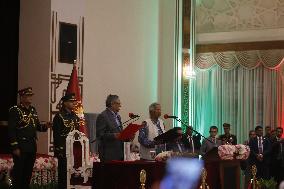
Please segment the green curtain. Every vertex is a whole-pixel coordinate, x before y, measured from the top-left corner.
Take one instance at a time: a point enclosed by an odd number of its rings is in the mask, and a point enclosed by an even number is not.
[[[279,73],[275,70],[266,68],[262,65],[250,70],[239,65],[231,70],[225,70],[216,64],[208,69],[196,69],[195,89],[194,90],[195,95],[194,128],[206,136],[209,136],[209,129],[213,124],[219,128],[219,135],[223,133],[222,123],[231,123],[231,133],[237,135],[238,143],[243,143],[248,137],[248,131],[254,129],[256,125],[277,127],[280,126],[278,122],[277,103],[277,91],[279,94],[279,88],[277,85],[277,79],[279,79]],[[283,93],[283,89],[280,92]]]

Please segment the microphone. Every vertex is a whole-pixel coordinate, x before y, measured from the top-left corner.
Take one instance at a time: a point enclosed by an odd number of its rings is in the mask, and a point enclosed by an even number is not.
[[[177,119],[179,117],[175,116],[166,114],[164,115],[164,119],[173,118],[173,119]]]
[[[139,115],[133,113],[129,113],[129,118],[134,119],[140,117]]]

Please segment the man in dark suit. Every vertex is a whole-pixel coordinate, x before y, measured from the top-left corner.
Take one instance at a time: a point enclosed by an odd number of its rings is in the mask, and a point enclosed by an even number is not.
[[[224,133],[222,136],[221,134],[219,138],[222,140],[222,144],[228,144],[235,145],[237,144],[237,140],[236,136],[230,133],[230,124],[226,123],[223,124]]]
[[[271,161],[271,176],[274,177],[278,183],[279,185],[280,181],[284,180],[284,139],[282,138],[281,138],[283,134],[283,128],[281,127],[277,127],[276,130],[276,136],[272,141]]]
[[[120,115],[117,113],[120,111],[121,105],[119,97],[117,95],[113,95],[109,94],[106,100],[106,108],[98,117],[96,123],[98,146],[99,156],[101,161],[106,162],[104,161],[119,160],[124,160],[124,141],[119,140],[119,135],[123,128]]]
[[[186,152],[186,149],[182,141],[182,129],[180,127],[176,127],[171,130],[174,131],[172,135],[173,136],[175,136],[169,141],[168,141],[166,148],[169,151],[177,152],[181,153]],[[168,133],[170,132],[172,131],[168,131]]]
[[[29,87],[18,91],[20,98],[20,104],[9,109],[9,126],[8,130],[12,152],[14,165],[13,168],[12,175],[13,189],[28,189],[29,187],[30,181],[32,174],[34,164],[36,157],[36,152],[37,148],[36,144],[37,136],[37,131],[46,131],[51,125],[50,123],[44,124],[40,123],[37,113],[36,109],[32,105],[32,100],[33,92],[31,87]]]
[[[259,178],[268,179],[269,177],[269,170],[270,158],[271,146],[270,139],[263,137],[263,129],[261,126],[257,126],[255,129],[256,135],[258,135],[254,138],[250,140],[249,144],[250,150],[251,150],[249,159],[250,165],[250,166],[255,165],[256,165],[257,169],[257,177]]]
[[[191,152],[189,153],[194,153],[198,154],[201,146],[201,141],[200,143],[201,138],[200,134],[194,135],[193,134],[193,130],[192,126],[188,126],[187,128],[186,126],[186,130],[182,137],[182,142],[184,145],[186,149],[186,151]]]
[[[264,137],[267,138],[271,139],[272,135],[271,134],[272,131],[271,126],[266,126],[265,129],[265,133]]]

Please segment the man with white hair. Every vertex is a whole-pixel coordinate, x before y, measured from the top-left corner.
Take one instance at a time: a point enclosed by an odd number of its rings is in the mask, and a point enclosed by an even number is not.
[[[153,156],[151,152],[156,150],[154,146],[158,143],[153,139],[159,135],[163,134],[165,131],[165,127],[162,119],[160,119],[161,113],[161,105],[158,103],[152,103],[149,107],[149,112],[150,118],[145,120],[142,124],[143,126],[139,131],[138,142],[139,140],[140,146],[140,155],[141,159],[148,160],[153,160]]]

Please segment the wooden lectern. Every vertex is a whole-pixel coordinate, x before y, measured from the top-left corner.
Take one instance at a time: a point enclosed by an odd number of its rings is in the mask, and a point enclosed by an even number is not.
[[[240,189],[240,161],[235,159],[233,160],[221,160],[218,154],[218,149],[219,148],[215,147],[207,153],[205,155],[203,158],[205,162],[205,167],[207,171],[208,175],[207,176],[207,184],[209,185],[210,189]]]

